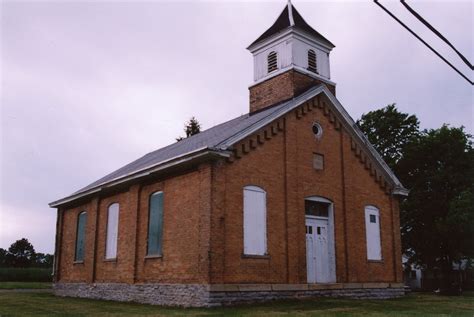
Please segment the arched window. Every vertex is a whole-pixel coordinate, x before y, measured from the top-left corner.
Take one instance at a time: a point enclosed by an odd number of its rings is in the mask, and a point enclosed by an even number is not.
[[[119,203],[114,203],[109,206],[108,210],[107,223],[106,247],[106,253],[105,255],[106,259],[115,259],[117,256],[117,244],[118,236],[119,214]]]
[[[366,238],[367,248],[367,256],[368,260],[381,260],[382,258],[381,246],[380,225],[380,214],[379,209],[373,206],[366,206],[365,209]]]
[[[163,192],[156,192],[151,194],[149,200],[149,215],[148,232],[147,255],[151,256],[155,255],[156,256],[162,255],[162,245],[163,223]]]
[[[267,251],[266,222],[266,193],[262,188],[254,186],[246,186],[243,190],[243,205],[244,213],[243,211],[244,235],[244,254],[249,255],[265,255]]]
[[[314,50],[310,49],[309,51],[308,49],[308,70],[315,73],[318,73],[317,66],[317,61],[316,54]]]
[[[76,262],[83,262],[84,260],[85,237],[86,227],[87,217],[87,213],[84,211],[80,213],[79,214],[77,219],[76,236],[75,261]]]
[[[269,53],[267,59],[268,68],[268,73],[272,72],[273,71],[278,69],[277,60],[277,52],[273,51]]]

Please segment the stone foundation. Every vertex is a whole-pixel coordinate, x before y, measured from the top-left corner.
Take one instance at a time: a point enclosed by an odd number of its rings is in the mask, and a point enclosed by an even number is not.
[[[157,305],[170,306],[197,307],[204,307],[209,301],[209,296],[208,285],[192,284],[136,284],[114,283],[96,283],[92,284],[80,283],[56,283],[53,287],[54,294],[58,296],[77,297],[84,298],[108,300],[134,302]]]
[[[395,283],[358,283],[336,284],[229,284],[215,285],[193,284],[138,284],[104,283],[89,284],[83,283],[55,283],[53,289],[55,295],[60,296],[76,297],[107,300],[136,302],[157,305],[191,307],[209,307],[271,301],[281,299],[289,299],[323,297],[338,297],[362,299],[386,299],[404,296],[404,289],[403,284]]]

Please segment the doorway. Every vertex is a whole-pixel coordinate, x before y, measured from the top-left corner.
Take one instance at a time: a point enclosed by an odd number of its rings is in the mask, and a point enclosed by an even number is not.
[[[310,197],[305,199],[305,208],[306,218],[305,222],[306,228],[306,245],[307,283],[336,283],[335,268],[333,210],[333,205],[331,201],[321,197]]]

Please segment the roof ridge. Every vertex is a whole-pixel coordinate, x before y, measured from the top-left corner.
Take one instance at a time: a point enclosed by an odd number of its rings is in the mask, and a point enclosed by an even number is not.
[[[178,160],[188,155],[200,153],[204,150],[216,154],[225,156],[227,150],[233,145],[261,129],[271,122],[275,121],[320,93],[324,93],[334,107],[339,118],[352,136],[359,142],[368,149],[367,154],[375,160],[385,175],[391,180],[399,194],[406,195],[407,191],[400,182],[391,169],[390,169],[357,126],[352,118],[339,101],[324,84],[319,84],[291,99],[264,110],[253,115],[245,114],[212,127],[188,139],[194,139],[195,143],[180,141],[185,146],[166,151],[162,149],[169,149],[170,145],[146,154],[144,158],[152,153],[156,153],[145,160],[140,158],[109,174],[68,196],[49,204],[52,208],[87,195],[101,191],[103,186],[116,186],[118,179],[122,182],[131,180],[141,176],[146,171],[168,163],[168,167],[182,163]],[[205,133],[214,130],[214,133]],[[198,139],[201,134],[202,138]]]
[[[247,130],[256,125],[263,120],[264,120],[273,114],[286,104],[294,100],[296,98],[293,98],[279,104],[276,104],[272,106],[269,106],[268,109],[258,112],[260,113],[264,113],[270,109],[274,109],[274,111],[270,112],[257,121],[252,124],[244,130]],[[224,144],[227,140],[231,139],[242,132],[243,131],[239,131],[223,140],[218,144],[216,146],[217,149],[221,149],[221,145]]]
[[[118,168],[113,170],[102,177],[94,181],[74,192],[73,194],[79,193],[92,185],[98,184],[97,185],[101,184],[103,179],[105,179],[111,175],[112,175],[120,170],[125,169],[130,166],[131,166],[137,162],[164,150],[168,150],[180,146],[184,146],[188,143],[190,143],[198,137],[196,136],[202,137],[202,133],[204,133],[223,125],[227,124],[232,121],[239,119],[248,115],[248,114],[241,115],[213,126],[199,133],[186,138],[180,141],[175,142],[159,148],[149,152],[134,160]]]
[[[185,145],[183,144],[189,143],[198,137],[202,137],[202,133],[204,133],[208,132],[213,129],[226,124],[234,120],[236,120],[245,116],[249,114],[244,114],[239,116],[238,116],[208,128],[198,133],[185,138],[180,141],[177,141],[173,143],[166,145],[155,150],[149,152],[142,156],[140,159],[147,156],[147,155],[156,153],[157,152],[162,150],[171,148],[172,146]],[[130,164],[133,163],[132,161]],[[201,134],[200,136],[198,135]]]
[[[290,26],[294,26],[295,24],[293,17],[293,9],[292,11],[293,7],[291,1],[292,0],[288,0],[288,6],[289,18]]]
[[[227,124],[232,121],[243,117],[248,115],[249,114],[245,114],[238,116],[208,128],[198,133],[185,138],[180,141],[176,141],[176,142],[169,144],[163,147],[159,148],[144,155],[145,156],[149,154],[151,154],[164,149],[168,149],[175,145],[183,145],[190,142],[198,137],[202,137],[202,133],[205,133],[211,131],[211,130],[223,125]]]
[[[293,98],[283,102],[279,104],[276,104],[263,111],[258,113],[264,113],[272,108],[274,110],[270,112],[257,121],[253,123],[244,129],[235,133],[227,138],[216,145],[216,148],[222,150],[227,149],[222,145],[226,145],[227,141],[230,140],[236,136],[250,130],[251,131],[254,127],[260,125],[258,124],[277,113],[281,111],[281,109],[288,105],[288,104],[293,103],[297,100],[305,99],[306,96],[316,90],[323,85],[319,84],[309,88],[307,90]]]

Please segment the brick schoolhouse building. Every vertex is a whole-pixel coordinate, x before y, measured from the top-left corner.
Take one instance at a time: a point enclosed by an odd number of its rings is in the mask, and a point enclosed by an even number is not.
[[[147,154],[71,195],[49,204],[58,210],[54,275],[54,292],[59,295],[182,306],[210,306],[293,297],[338,296],[365,298],[386,298],[403,295],[399,211],[399,200],[407,191],[361,132],[335,96],[335,83],[331,81],[329,57],[333,44],[307,24],[290,2],[274,24],[248,47],[254,58],[254,82],[250,87],[250,112],[181,141]]]

